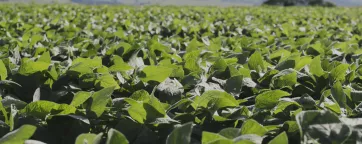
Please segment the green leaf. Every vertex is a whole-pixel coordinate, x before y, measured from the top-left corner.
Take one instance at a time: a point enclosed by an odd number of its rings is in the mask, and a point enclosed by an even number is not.
[[[251,134],[255,134],[261,136],[265,135],[267,133],[267,129],[265,128],[260,124],[256,121],[252,119],[248,119],[250,120],[245,121],[242,126],[241,129],[241,133],[242,135]]]
[[[261,52],[257,51],[253,53],[250,57],[249,62],[248,60],[248,65],[250,70],[257,70],[255,71],[260,72],[264,71],[265,67],[264,66],[264,62],[263,58],[261,54]]]
[[[281,62],[277,65],[276,65],[275,69],[281,71],[287,69],[291,69],[296,68],[297,65],[300,60],[300,55],[299,53],[295,53],[291,55],[287,58],[287,59]]]
[[[137,101],[149,102],[148,101],[150,100],[150,96],[148,92],[144,90],[139,90],[135,92],[129,97]]]
[[[86,143],[95,144],[95,143],[97,136],[96,134],[88,133],[84,134],[82,134],[78,136],[75,142],[75,144],[84,144]]]
[[[118,37],[123,39],[124,37],[125,39],[125,35],[123,29],[119,28],[117,32],[114,33],[114,35]]]
[[[92,93],[83,91],[79,91],[81,92],[77,92],[76,95],[75,93],[72,101],[70,104],[72,106],[77,107],[79,106],[85,102],[86,102],[87,99],[91,97]]]
[[[146,66],[142,71],[144,75],[141,75],[140,78],[143,82],[153,81],[162,82],[168,78],[171,74],[173,70],[173,69],[167,67],[159,66]]]
[[[241,130],[237,128],[224,128],[226,129],[222,129],[218,134],[225,137],[229,139],[233,139],[241,135],[241,131],[240,133]]]
[[[351,128],[347,125],[341,122],[339,118],[336,115],[329,111],[321,110],[323,111],[314,110],[312,111],[303,111],[299,113],[296,117],[296,120],[298,124],[301,133],[302,143],[306,143],[308,141],[315,141],[319,143],[343,143],[352,133],[352,132]]]
[[[126,137],[120,132],[112,128],[108,131],[108,135],[107,139],[106,144],[127,144],[129,143]]]
[[[237,96],[237,97],[242,93],[243,81],[243,76],[239,75],[240,76],[236,76],[229,78],[226,82],[226,83],[224,87],[225,91],[233,95],[233,96]]]
[[[93,71],[94,69],[102,67],[102,61],[101,57],[87,58],[77,57],[79,58],[74,59],[71,66],[67,72],[69,75],[77,77],[81,76],[81,75],[89,73],[93,73]]]
[[[0,139],[0,143],[3,144],[18,144],[23,143],[27,140],[33,135],[37,128],[37,127],[30,125],[24,124],[26,125],[23,125],[19,128],[7,134]]]
[[[106,106],[108,102],[109,98],[111,98],[111,96],[114,90],[114,87],[108,87],[96,92],[88,99],[87,104],[87,113],[92,115],[93,116],[99,117],[102,115],[106,108]]]
[[[96,80],[95,85],[97,89],[101,89],[109,87],[115,87],[115,89],[120,89],[120,87],[116,80],[114,79],[113,75],[109,74],[105,74],[101,76]]]
[[[267,144],[288,144],[288,137],[286,133],[287,132],[284,132],[282,133],[277,136],[272,140]]]
[[[191,122],[183,125],[174,129],[168,136],[166,142],[166,144],[189,144],[191,140],[192,126],[193,123]]]
[[[278,104],[279,99],[283,97],[291,95],[289,93],[281,90],[271,90],[258,95],[256,98],[255,102],[255,106],[258,108],[265,109],[270,109],[274,107]]]
[[[5,65],[1,59],[0,61],[0,80],[6,80],[7,76],[8,76],[7,71],[7,67],[6,69]]]
[[[341,64],[339,65],[330,71],[330,75],[329,75],[331,79],[331,82],[338,81],[344,82],[345,80],[346,72],[348,69],[349,65],[347,64]]]
[[[292,69],[286,69],[284,70],[279,72],[279,73],[272,77],[272,81],[271,82],[270,87],[274,88],[278,88],[289,87],[287,86],[292,87],[296,84],[297,84],[297,73]]]
[[[305,56],[301,58],[297,63],[295,67],[295,70],[299,71],[304,67],[312,62],[312,58],[309,56]]]
[[[214,141],[221,140],[228,140],[228,139],[218,134],[213,133],[204,131],[202,133],[202,144],[206,144],[210,143]]]
[[[40,100],[41,101],[38,101],[30,103],[27,105],[21,110],[20,111],[21,114],[25,114],[30,115],[43,119],[48,115],[51,114],[68,114],[75,113],[76,110],[77,109],[72,106],[70,106],[66,104],[58,104],[53,102]]]
[[[343,108],[344,108],[346,104],[346,95],[345,95],[343,90],[342,85],[338,80],[333,86],[331,89],[331,93],[333,97],[342,109]]]
[[[190,71],[191,72],[200,72],[202,70],[198,62],[199,60],[200,50],[196,50],[185,54],[183,57],[185,63],[184,66],[185,69]]]
[[[30,60],[27,60],[23,59],[19,69],[18,73],[25,76],[28,76],[35,73],[44,71],[48,69],[49,65],[50,64],[45,62],[39,61],[35,62]]]
[[[30,46],[33,46],[38,42],[42,40],[43,40],[43,36],[41,35],[33,35],[31,38]]]
[[[318,57],[315,57],[312,61],[310,65],[310,70],[311,74],[316,75],[318,77],[322,76],[323,74],[324,76],[324,71],[321,66],[321,61],[320,56],[316,56]]]
[[[147,113],[143,106],[143,103],[142,102],[138,102],[132,99],[125,99],[125,101],[129,103],[131,106],[127,109],[128,113],[133,119],[142,124],[144,123],[144,122],[147,118]]]
[[[40,56],[41,57],[37,60],[43,62],[51,64],[49,63],[51,63],[51,59],[49,51],[45,52]]]
[[[233,96],[225,92],[220,91],[216,90],[209,90],[202,94],[199,98],[194,101],[195,107],[201,107],[208,108],[208,106],[212,108],[209,109],[213,110],[217,110],[221,108],[228,107],[234,107],[238,106],[238,103]]]

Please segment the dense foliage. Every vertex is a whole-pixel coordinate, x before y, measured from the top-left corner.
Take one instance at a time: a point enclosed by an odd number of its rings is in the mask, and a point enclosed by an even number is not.
[[[362,50],[362,10],[358,8],[293,8],[271,7],[244,7],[226,8],[204,7],[129,7],[58,5],[48,6],[0,5],[0,87],[1,91],[0,116],[0,144],[32,143],[66,144],[103,143],[111,144],[124,143],[184,144],[189,143],[215,144],[220,143],[237,143],[241,144],[262,143],[276,144],[293,143],[362,143],[362,83],[362,67],[360,66]]]
[[[266,1],[262,3],[266,5],[271,5],[288,6],[319,6],[330,7],[334,7],[337,6],[333,3],[329,1],[321,0],[266,0]]]

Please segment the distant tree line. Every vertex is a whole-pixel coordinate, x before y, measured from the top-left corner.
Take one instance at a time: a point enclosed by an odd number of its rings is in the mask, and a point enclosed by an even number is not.
[[[265,5],[271,5],[288,6],[316,6],[331,7],[335,7],[336,5],[334,3],[322,0],[268,0],[263,3]]]

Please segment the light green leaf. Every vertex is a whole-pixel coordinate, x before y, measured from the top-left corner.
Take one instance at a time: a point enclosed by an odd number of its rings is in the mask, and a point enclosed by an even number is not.
[[[112,128],[108,131],[108,135],[107,139],[106,144],[127,144],[129,143],[126,137],[120,132]]]
[[[45,52],[40,56],[41,57],[37,60],[40,61],[50,64],[51,63],[51,59],[49,51]]]
[[[312,58],[309,56],[303,56],[305,57],[301,57],[301,58],[297,63],[295,67],[295,70],[299,71],[304,67],[312,62]]]
[[[258,51],[254,52],[250,57],[249,62],[248,60],[248,65],[250,70],[256,70],[257,72],[261,72],[265,69],[264,65],[264,61],[262,56],[260,52]]]
[[[343,90],[342,85],[339,81],[336,81],[336,82],[331,89],[331,93],[333,97],[342,109],[343,108],[344,108],[346,104],[346,95],[345,95]]]
[[[99,117],[102,115],[106,108],[106,106],[108,102],[109,98],[111,98],[111,96],[114,90],[114,87],[108,87],[94,93],[88,100],[86,104],[87,104],[87,113],[92,115],[93,116]]]
[[[159,66],[146,66],[142,71],[144,75],[141,75],[140,78],[143,82],[154,81],[160,82],[160,83],[164,81],[166,78],[170,76],[173,70],[173,69],[167,67]]]
[[[83,91],[79,91],[81,92],[77,92],[76,95],[75,93],[72,101],[70,104],[72,106],[77,107],[84,103],[87,99],[91,97],[92,93]]]
[[[204,92],[199,98],[194,101],[195,106],[197,107],[201,107],[208,108],[209,105],[211,108],[211,110],[217,110],[221,108],[228,107],[233,107],[238,106],[238,103],[233,96],[225,92],[220,91],[216,90],[211,90]]]
[[[289,93],[281,90],[271,90],[258,95],[256,98],[255,106],[258,108],[265,109],[270,109],[274,107],[278,104],[279,99],[283,97],[291,95]]]
[[[1,59],[0,61],[0,80],[6,80],[7,76],[8,76],[7,71],[7,67],[6,69],[5,65]]]
[[[118,37],[123,39],[124,37],[125,39],[125,35],[123,29],[119,28],[117,32],[114,33],[114,35]]]
[[[238,128],[224,128],[226,129],[222,129],[218,134],[225,137],[229,139],[233,139],[241,135],[241,131],[240,133],[241,130]]]
[[[37,127],[30,125],[24,124],[26,125],[23,125],[19,128],[7,134],[0,139],[0,143],[3,144],[19,144],[23,143],[27,140],[33,135],[37,128]]]
[[[75,143],[76,144],[83,144],[87,143],[90,144],[94,144],[95,141],[97,136],[96,134],[88,133],[84,134],[82,134],[77,137]]]
[[[21,110],[20,111],[21,114],[25,114],[30,115],[43,119],[48,115],[51,114],[70,114],[75,112],[77,110],[74,107],[66,104],[59,104],[49,101],[45,101],[42,100],[38,101],[30,103],[27,105]]]
[[[137,101],[149,102],[148,101],[150,100],[150,96],[148,92],[144,90],[139,90],[135,92],[129,97]]]
[[[30,46],[33,46],[38,42],[42,40],[43,40],[43,36],[41,35],[33,35],[31,38]]]
[[[347,64],[341,64],[339,65],[330,71],[330,75],[329,75],[331,79],[331,82],[338,81],[344,82],[345,80],[346,72],[348,69],[349,65]]]
[[[248,119],[250,120],[245,121],[242,126],[241,129],[241,133],[242,135],[251,134],[255,134],[261,136],[265,135],[267,133],[267,129],[265,128],[260,124],[256,121],[252,119]]]
[[[284,132],[282,133],[277,136],[272,140],[267,144],[288,144],[289,143],[287,134],[285,133],[287,132]]]
[[[321,66],[321,61],[320,56],[316,56],[318,57],[315,57],[312,61],[310,65],[310,70],[311,74],[316,75],[318,77],[322,76],[324,73],[324,71]]]
[[[40,61],[35,62],[30,60],[27,60],[23,59],[18,72],[20,74],[26,76],[33,74],[37,72],[41,72],[47,70],[49,66],[49,63],[44,62]]]
[[[97,89],[101,89],[109,87],[115,87],[115,89],[119,89],[120,87],[116,80],[114,79],[113,75],[109,74],[105,74],[101,76],[96,80],[95,85]]]
[[[296,83],[297,85],[297,73],[292,69],[286,69],[279,72],[279,73],[272,77],[272,80],[270,84],[270,87],[275,88],[279,88],[288,87],[286,86],[293,87]]]
[[[144,122],[147,118],[147,113],[143,106],[143,103],[129,98],[126,98],[125,101],[131,105],[127,110],[129,115],[135,120],[139,123],[143,124]]]
[[[191,122],[183,125],[174,129],[168,136],[166,142],[166,144],[189,144],[191,140],[192,126],[193,123]]]
[[[228,139],[218,134],[213,133],[204,131],[202,133],[202,144],[207,144],[214,141],[221,140],[228,140]]]

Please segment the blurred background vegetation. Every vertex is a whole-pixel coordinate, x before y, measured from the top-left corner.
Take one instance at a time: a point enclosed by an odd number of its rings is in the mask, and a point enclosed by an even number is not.
[[[281,5],[285,6],[298,5],[314,5],[331,6],[335,5],[340,6],[362,6],[362,0],[0,0],[0,1],[5,2],[12,2],[29,3],[33,2],[38,3],[69,3],[92,4],[115,4],[138,5],[184,5],[205,6],[209,5],[218,6],[234,6],[239,5],[252,6],[265,4],[274,5]]]

